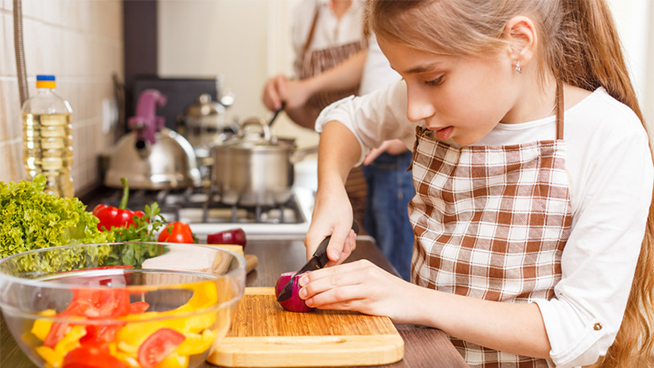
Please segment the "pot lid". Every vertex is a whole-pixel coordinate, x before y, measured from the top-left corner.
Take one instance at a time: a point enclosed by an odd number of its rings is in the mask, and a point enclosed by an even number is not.
[[[224,106],[217,102],[213,101],[211,95],[206,93],[200,95],[195,103],[189,106],[186,110],[186,117],[192,117],[197,118],[216,115],[224,113],[225,109]]]

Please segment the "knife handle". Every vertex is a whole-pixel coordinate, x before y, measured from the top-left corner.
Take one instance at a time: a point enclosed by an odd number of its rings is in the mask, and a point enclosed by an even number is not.
[[[316,258],[318,262],[320,268],[324,267],[329,261],[326,251],[328,245],[331,238],[331,236],[327,236],[319,245],[313,255],[313,258]],[[353,219],[352,229],[358,236],[359,230],[359,226],[357,221]]]

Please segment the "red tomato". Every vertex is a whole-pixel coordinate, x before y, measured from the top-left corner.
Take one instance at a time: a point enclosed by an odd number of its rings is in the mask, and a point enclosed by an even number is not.
[[[94,319],[109,318],[125,316],[129,314],[130,301],[129,300],[129,294],[126,290],[110,289],[77,289],[73,291],[74,295],[74,301],[82,305],[83,316]]]
[[[63,368],[104,368],[108,367],[117,368],[128,368],[127,364],[119,360],[110,354],[108,350],[102,347],[99,347],[90,345],[74,349],[64,356]]]
[[[149,304],[146,302],[138,301],[140,302],[135,302],[130,304],[129,311],[130,309],[130,314],[138,314],[143,313],[149,308]]]
[[[89,345],[102,346],[106,346],[106,344],[114,340],[117,331],[125,325],[123,324],[114,324],[110,325],[86,325],[86,334],[80,340],[80,344],[84,346]]]
[[[159,233],[158,242],[190,243],[194,243],[194,237],[189,225],[185,223],[181,222],[174,222],[166,226],[166,228]]]
[[[161,328],[148,337],[141,345],[138,352],[138,362],[145,368],[153,368],[157,364],[164,359],[178,347],[185,339],[184,335],[170,328]]]
[[[63,338],[69,325],[65,323],[56,322],[52,324],[52,325],[44,341],[43,345],[47,347],[54,348],[59,341]]]

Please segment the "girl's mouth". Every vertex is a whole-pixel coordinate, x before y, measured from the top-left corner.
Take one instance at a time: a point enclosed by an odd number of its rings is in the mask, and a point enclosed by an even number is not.
[[[452,134],[453,130],[453,126],[450,126],[442,128],[438,129],[435,129],[434,132],[437,137],[442,140],[446,140],[450,138]]]

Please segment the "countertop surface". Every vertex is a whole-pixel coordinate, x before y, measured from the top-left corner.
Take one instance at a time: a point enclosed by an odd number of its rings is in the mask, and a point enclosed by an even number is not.
[[[464,367],[468,366],[443,332],[437,329],[418,327],[411,325],[395,325],[405,342],[405,350],[404,359],[396,363],[382,366],[390,368],[420,367],[431,368],[445,367],[449,368]],[[268,287],[273,286],[280,273],[299,269],[306,262],[305,249],[301,238],[290,238],[285,240],[279,239],[267,241],[263,240],[249,241],[244,253],[257,255],[259,261],[257,267],[247,276],[246,285],[250,287]],[[0,315],[0,367],[13,368],[32,368],[36,367],[19,348],[11,335],[1,314]],[[395,273],[393,268],[370,237],[362,236],[357,239],[357,247],[348,260],[353,261],[360,259],[367,259],[390,272]],[[211,368],[216,367],[206,362],[201,368]]]

